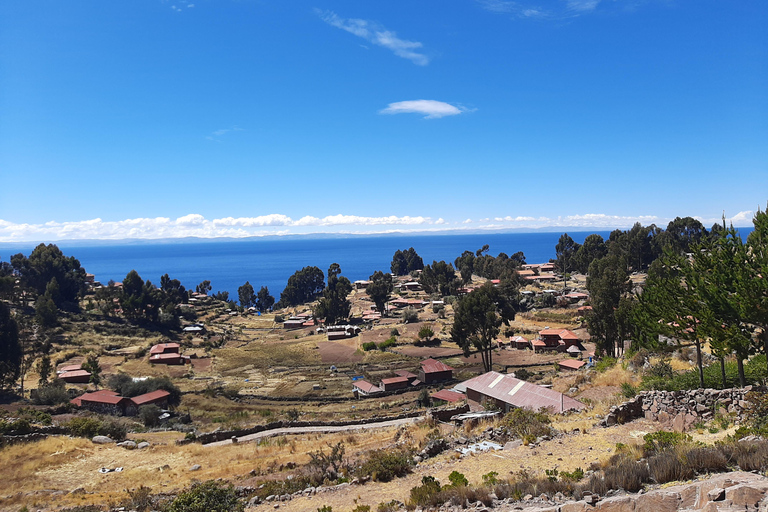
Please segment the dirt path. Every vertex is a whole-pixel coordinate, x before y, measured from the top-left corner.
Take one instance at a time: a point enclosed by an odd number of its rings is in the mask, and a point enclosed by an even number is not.
[[[237,438],[237,443],[245,443],[275,436],[286,435],[297,435],[311,433],[320,433],[324,434],[349,431],[370,430],[368,429],[395,427],[412,424],[424,419],[423,415],[418,417],[408,418],[371,423],[354,425],[332,426],[294,427],[288,427],[269,430],[248,435]],[[214,442],[203,445],[209,447],[232,444],[232,439],[222,441]]]

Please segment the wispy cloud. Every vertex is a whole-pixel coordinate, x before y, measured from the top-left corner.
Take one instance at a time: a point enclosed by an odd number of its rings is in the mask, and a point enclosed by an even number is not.
[[[340,17],[332,11],[315,10],[321,19],[330,25],[348,32],[366,40],[373,44],[389,49],[396,55],[409,60],[418,65],[424,66],[429,63],[429,58],[424,54],[417,51],[423,47],[422,42],[411,41],[399,38],[396,33],[368,20],[349,18],[345,19]]]
[[[219,129],[212,132],[205,138],[213,141],[219,141],[223,136],[231,132],[241,131],[245,130],[236,126],[229,128]]]
[[[518,18],[541,19],[561,20],[581,16],[597,10],[603,0],[561,0],[547,7],[543,7],[537,3],[527,0],[516,1],[512,0],[476,0],[483,8],[489,11],[511,15]]]
[[[411,113],[424,114],[426,119],[438,118],[455,115],[470,111],[470,110],[460,106],[455,106],[444,102],[433,100],[411,100],[391,103],[385,108],[378,112],[382,114],[392,114]]]

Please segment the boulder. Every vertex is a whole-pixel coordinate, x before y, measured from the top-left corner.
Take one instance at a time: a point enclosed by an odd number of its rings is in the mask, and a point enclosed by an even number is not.
[[[115,445],[126,449],[132,450],[137,448],[137,443],[134,443],[136,442],[129,440],[128,440],[121,442]]]
[[[92,442],[96,444],[109,444],[114,442],[112,439],[106,436],[97,435],[92,438]]]
[[[680,494],[675,492],[669,492],[659,491],[637,496],[635,503],[635,512],[677,512],[681,498]]]

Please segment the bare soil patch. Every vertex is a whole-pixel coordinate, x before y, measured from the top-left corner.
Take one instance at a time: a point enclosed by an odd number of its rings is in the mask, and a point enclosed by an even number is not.
[[[334,342],[326,341],[318,343],[318,348],[320,355],[321,361],[326,364],[344,364],[360,362],[363,360],[364,356],[356,348]]]

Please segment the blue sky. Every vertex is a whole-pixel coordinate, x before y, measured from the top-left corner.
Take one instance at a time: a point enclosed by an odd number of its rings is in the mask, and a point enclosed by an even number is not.
[[[239,236],[286,233],[418,231],[572,227],[597,228],[627,227],[636,221],[663,225],[676,216],[695,216],[709,226],[724,214],[737,225],[750,225],[752,213],[768,199],[768,2],[711,0],[471,0],[402,2],[225,0],[49,1],[0,2],[0,241],[197,236]]]

